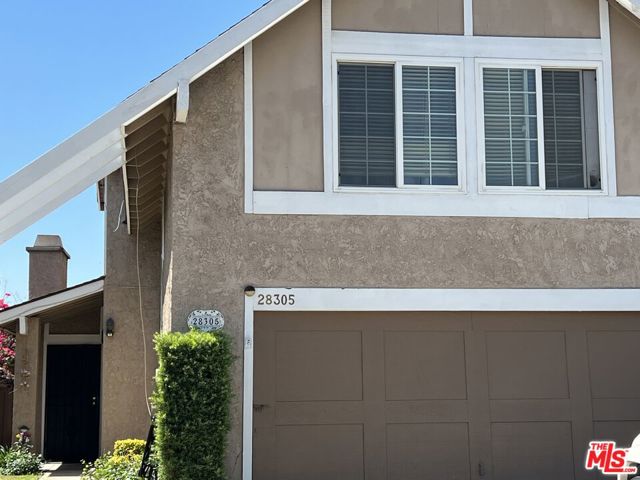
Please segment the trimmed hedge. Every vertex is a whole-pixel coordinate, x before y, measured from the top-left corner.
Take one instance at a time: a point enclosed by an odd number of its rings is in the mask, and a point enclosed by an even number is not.
[[[153,397],[156,417],[156,450],[159,462],[159,480],[220,480],[226,478],[224,464],[227,436],[229,429],[229,408],[231,397],[231,386],[230,367],[233,360],[229,338],[221,332],[207,333],[194,330],[184,334],[175,332],[156,334],[155,347],[158,355],[159,367],[156,376],[156,390]]]

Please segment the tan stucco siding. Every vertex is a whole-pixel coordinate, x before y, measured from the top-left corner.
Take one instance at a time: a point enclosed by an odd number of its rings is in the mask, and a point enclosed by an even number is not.
[[[191,106],[187,125],[174,125],[174,143],[171,188],[172,203],[171,242],[166,253],[171,255],[170,296],[165,296],[164,325],[174,330],[185,330],[187,313],[196,308],[216,308],[226,316],[225,329],[233,339],[238,358],[233,367],[235,395],[232,406],[232,430],[229,438],[228,465],[230,479],[240,479],[240,468],[236,459],[241,451],[242,387],[242,345],[244,305],[243,288],[247,285],[279,287],[490,288],[640,287],[640,221],[483,218],[457,218],[272,215],[244,215],[243,147],[244,131],[243,102],[243,55],[239,52],[191,85]]]
[[[322,131],[322,64],[321,31],[321,0],[314,0],[253,41],[254,148],[254,186],[256,190],[282,190],[321,191],[323,186]]]
[[[405,33],[440,34],[464,34],[463,0],[332,0],[332,29],[337,30],[344,30]]]
[[[600,36],[599,19],[599,4],[597,0],[478,0],[474,2],[474,31],[475,35],[506,36],[596,38]]]
[[[43,332],[42,322],[37,318],[27,318],[28,331],[26,335],[17,334],[16,339],[15,378],[13,396],[13,421],[12,432],[16,434],[23,425],[29,428],[36,452],[40,453],[42,448],[41,442],[43,425],[41,421],[42,413],[42,400]]]
[[[150,421],[145,402],[145,394],[153,392],[153,377],[156,367],[156,360],[153,347],[153,336],[160,328],[160,225],[151,225],[140,232],[139,244],[140,256],[140,288],[142,295],[142,320],[140,314],[138,279],[136,269],[136,236],[128,234],[124,225],[114,232],[123,198],[123,185],[121,172],[116,172],[109,176],[106,183],[107,201],[106,255],[103,318],[113,318],[115,325],[114,336],[103,340],[102,353],[101,450],[106,451],[112,449],[114,441],[125,438],[146,438]],[[142,324],[145,330],[147,357],[146,379],[148,388],[146,393],[144,388],[145,376]]]
[[[618,194],[623,195],[640,195],[640,136],[638,132],[640,124],[640,21],[621,11],[617,8],[610,8],[611,36],[611,46],[613,81],[614,111]]]

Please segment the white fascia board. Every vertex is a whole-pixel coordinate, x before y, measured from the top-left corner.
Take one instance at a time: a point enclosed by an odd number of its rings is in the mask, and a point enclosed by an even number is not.
[[[28,302],[23,305],[0,312],[0,326],[22,318],[33,316],[48,309],[73,301],[78,300],[103,291],[104,285],[104,280],[100,279],[75,288],[71,288],[61,292],[32,302]]]
[[[65,177],[59,179],[42,188],[38,188],[26,182],[25,189],[29,191],[29,197],[25,199],[24,203],[6,207],[0,201],[0,207],[5,213],[0,221],[0,245],[13,236],[37,221],[86,189],[122,166],[124,162],[124,154],[109,160],[98,162],[89,161]],[[12,183],[12,176],[0,186],[2,190],[4,183]],[[14,203],[12,198],[10,203]]]
[[[539,312],[631,312],[640,311],[640,289],[439,289],[332,288],[331,288],[256,288],[256,294],[251,298],[254,311],[467,311],[472,312],[495,311]]]
[[[116,165],[111,159],[124,157],[124,148],[122,138],[122,127],[130,123],[176,93],[180,81],[185,80],[191,82],[203,75],[269,28],[308,2],[308,0],[273,0],[218,37],[129,97],[117,106],[12,176],[0,183],[0,244],[22,229],[41,218],[72,197],[67,192],[81,192],[100,179],[121,167],[123,163]],[[90,175],[78,176],[75,171],[80,164],[87,164],[103,176]],[[100,153],[119,142],[122,149],[107,160]],[[21,211],[24,203],[34,203],[29,213],[15,213],[16,208]],[[105,173],[105,164],[113,169]],[[12,219],[8,222],[5,217],[12,214]],[[64,182],[57,181],[64,177]]]
[[[632,13],[637,17],[640,18],[640,0],[617,0],[617,2]]]

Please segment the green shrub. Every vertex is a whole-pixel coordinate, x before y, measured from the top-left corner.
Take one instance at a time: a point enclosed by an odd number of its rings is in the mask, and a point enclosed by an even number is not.
[[[159,363],[156,379],[156,391],[153,397],[153,402],[156,412],[156,451],[158,456],[160,480],[219,480],[225,478],[224,463],[227,435],[229,428],[229,406],[231,397],[230,368],[233,359],[228,337],[221,333],[207,333],[193,330],[185,334],[175,333],[156,334],[155,342]]]
[[[137,474],[141,464],[146,442],[142,440],[130,439],[125,440],[116,441],[114,447],[114,453],[108,453],[102,456],[92,463],[86,463],[83,469],[82,480],[140,480]]]
[[[34,453],[31,445],[17,442],[9,447],[0,447],[0,475],[22,475],[35,474],[39,472],[43,461],[41,456]]]
[[[116,456],[124,456],[143,455],[146,445],[146,441],[138,439],[128,439],[124,440],[119,440],[115,442],[113,454]]]

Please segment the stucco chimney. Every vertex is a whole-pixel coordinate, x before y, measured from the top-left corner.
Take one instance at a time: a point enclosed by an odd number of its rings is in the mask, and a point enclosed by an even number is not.
[[[67,288],[67,264],[70,257],[64,248],[60,236],[56,235],[38,235],[33,247],[27,247],[26,249],[29,254],[29,298],[31,299]]]

